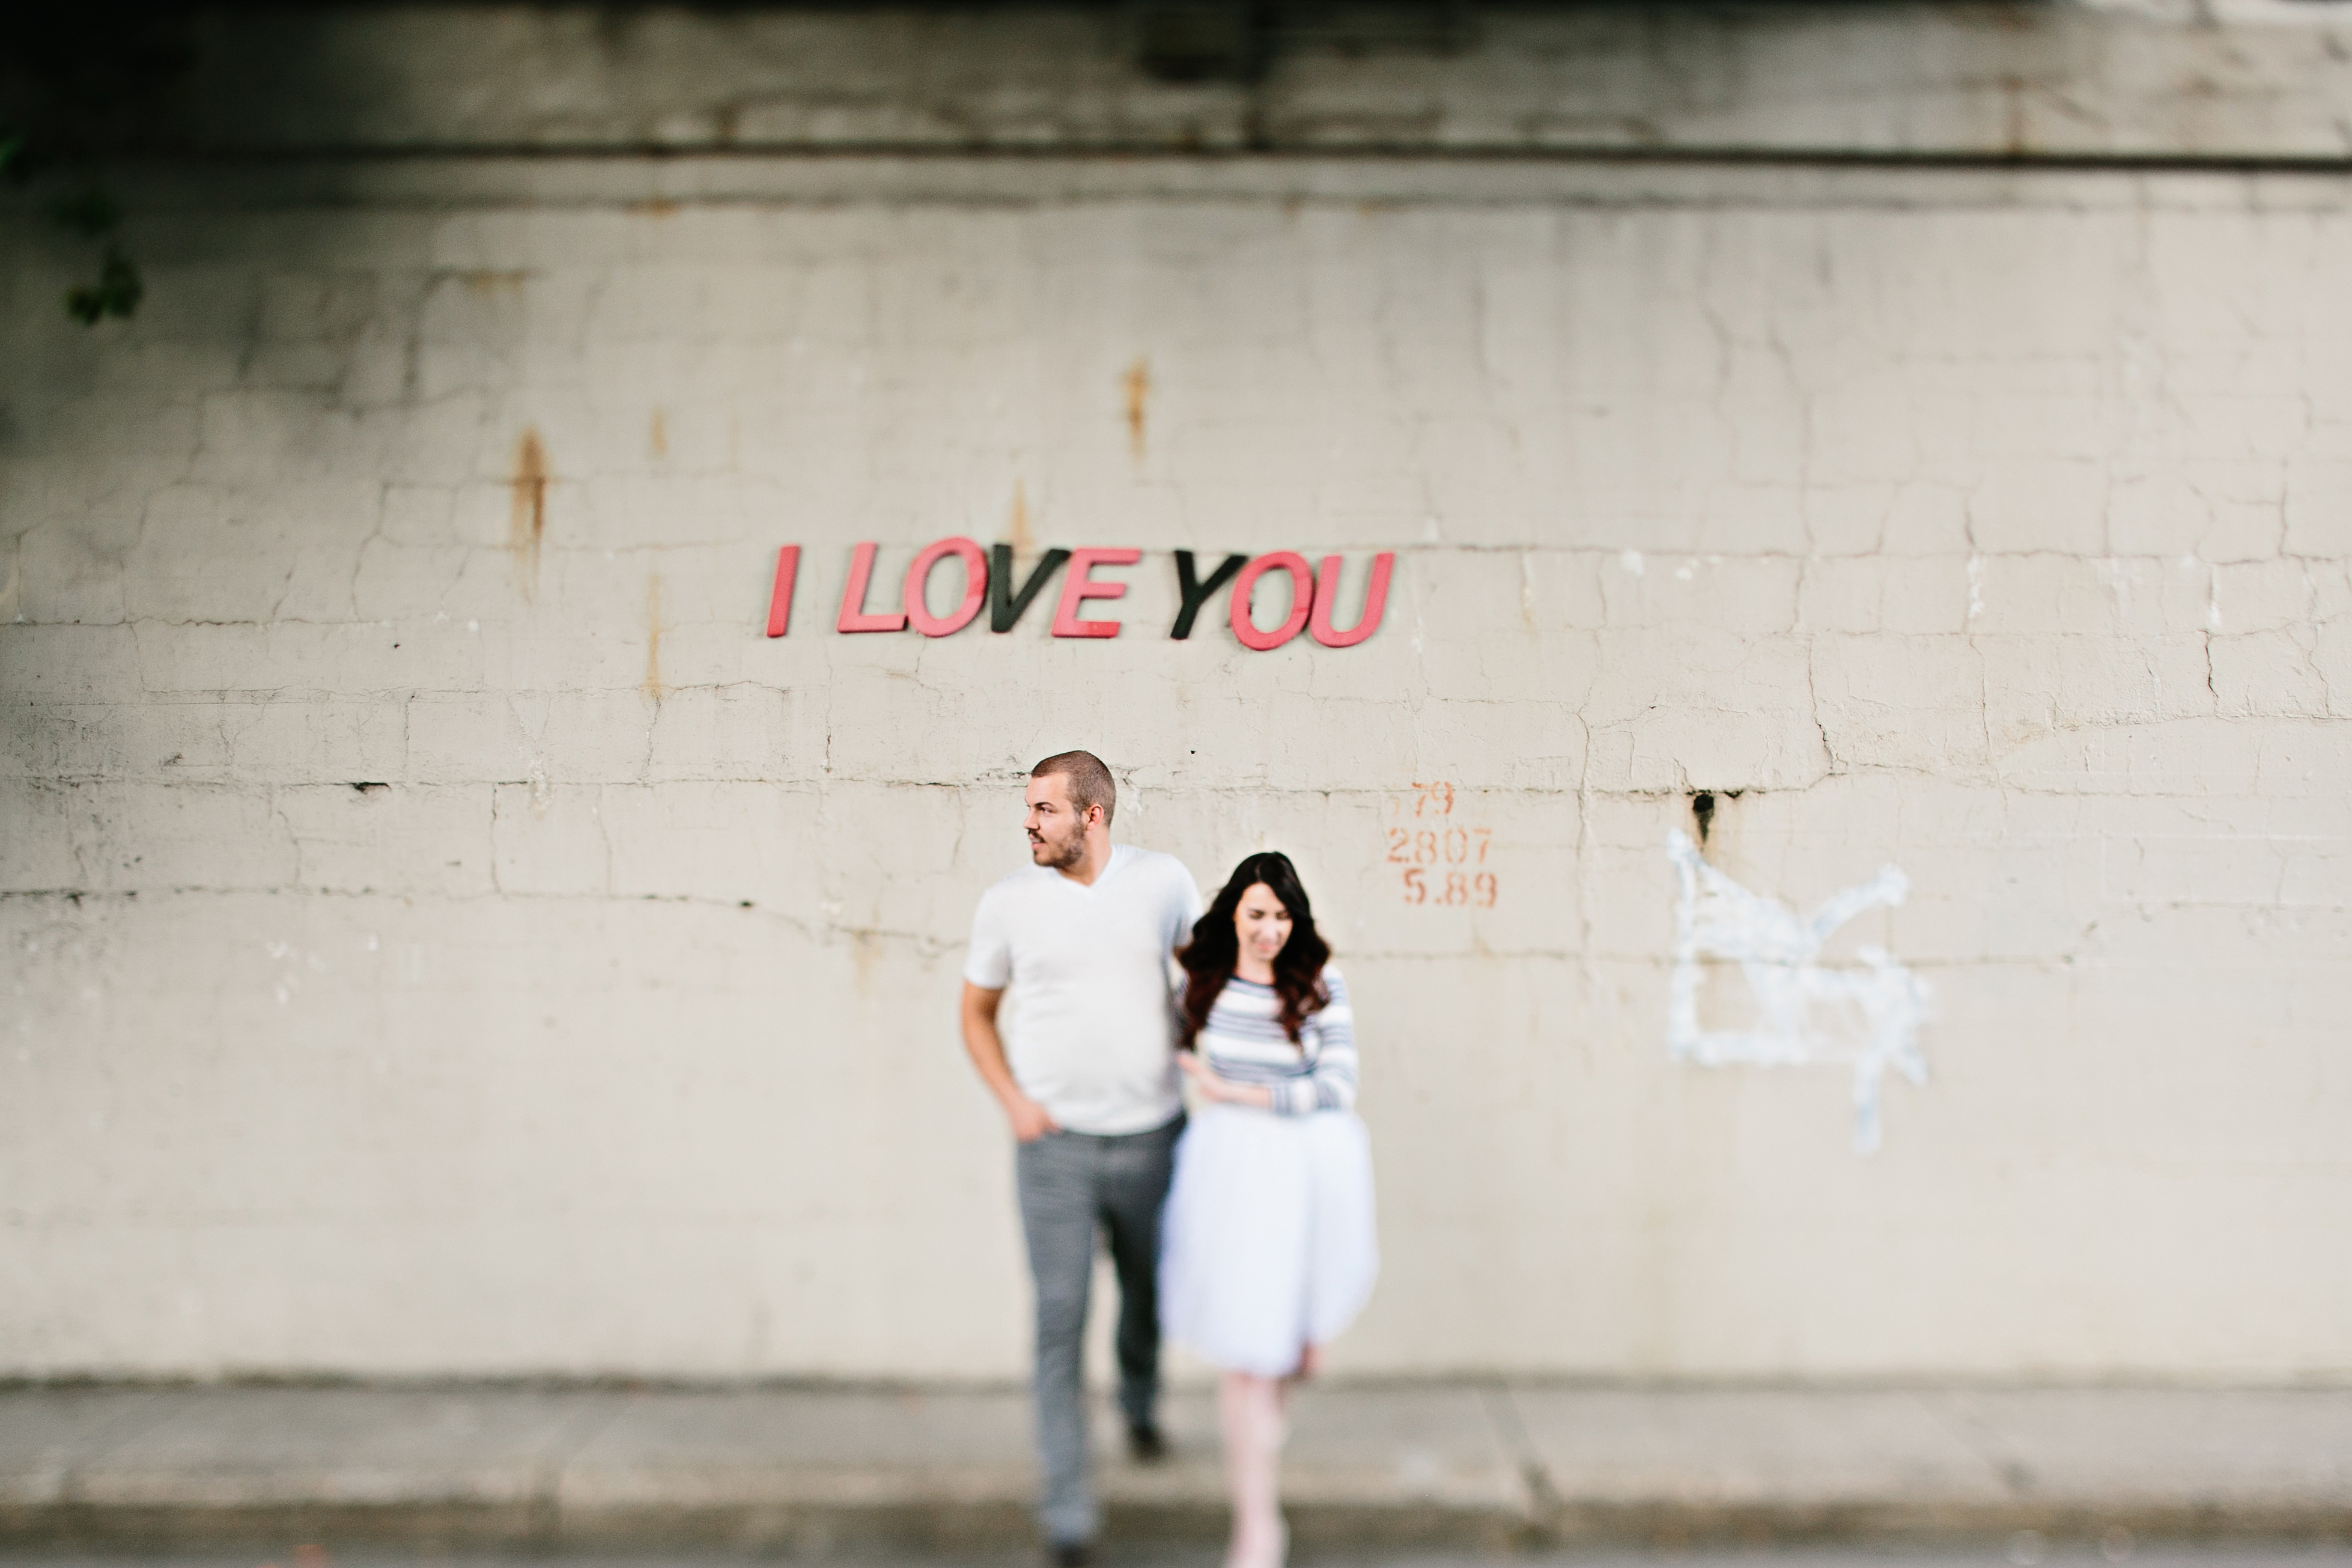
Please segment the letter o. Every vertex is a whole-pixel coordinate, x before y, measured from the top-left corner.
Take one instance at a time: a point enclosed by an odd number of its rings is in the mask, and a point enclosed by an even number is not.
[[[967,538],[953,536],[937,541],[923,550],[910,564],[904,584],[904,605],[909,624],[922,635],[931,637],[946,637],[962,628],[975,617],[986,597],[989,564],[980,546]],[[928,609],[926,588],[932,567],[950,554],[961,558],[966,580],[964,597],[959,607],[945,617],[934,617]]]
[[[1256,651],[1273,650],[1294,637],[1307,626],[1314,603],[1314,580],[1305,558],[1293,552],[1275,552],[1255,557],[1239,572],[1231,590],[1228,616],[1235,636],[1244,646]],[[1286,571],[1291,578],[1292,601],[1287,619],[1274,631],[1260,630],[1254,622],[1251,612],[1253,590],[1260,575],[1277,568]]]

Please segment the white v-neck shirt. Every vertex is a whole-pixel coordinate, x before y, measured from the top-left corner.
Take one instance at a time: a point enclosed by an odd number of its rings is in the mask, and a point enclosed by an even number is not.
[[[1007,993],[998,1026],[1016,1084],[1065,1130],[1091,1135],[1126,1134],[1160,1127],[1179,1114],[1181,1100],[1172,1052],[1176,1018],[1169,960],[1201,913],[1200,895],[1189,870],[1172,856],[1117,845],[1091,886],[1034,864],[1004,877],[983,894],[975,911],[964,977],[975,986]]]

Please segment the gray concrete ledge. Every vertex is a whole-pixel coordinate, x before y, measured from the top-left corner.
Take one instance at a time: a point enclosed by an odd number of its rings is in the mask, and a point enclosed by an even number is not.
[[[1819,208],[1903,212],[2024,208],[2157,212],[2341,212],[2352,161],[2303,172],[2082,165],[1893,164],[1305,155],[1300,156],[1092,158],[1066,156],[945,157],[884,153],[872,155],[339,159],[313,158],[206,163],[121,162],[109,171],[113,188],[146,217],[245,222],[255,213],[335,210],[447,214],[512,209],[614,213],[638,224],[667,224],[740,209],[938,206],[1001,210],[1147,202],[1196,206],[1268,205],[1361,208],[1367,203],[1468,210],[1539,206],[1612,209]],[[714,233],[720,256],[740,239]]]
[[[2352,1391],[1958,1390],[1631,1390],[1503,1384],[1313,1387],[1297,1399],[1286,1471],[1286,1508],[1302,1545],[1498,1546],[1834,1542],[1958,1542],[2034,1529],[2059,1540],[2126,1529],[2138,1538],[2352,1540]],[[1033,1476],[1024,1400],[1013,1392],[929,1391],[36,1387],[0,1393],[0,1543],[189,1544],[294,1539],[517,1547],[755,1546],[810,1551],[856,1542],[921,1548],[1016,1545],[1026,1539]],[[1127,1540],[1212,1541],[1224,1526],[1209,1396],[1183,1392],[1170,1399],[1172,1462],[1139,1468],[1117,1451],[1108,1411],[1097,1426],[1109,1533]]]

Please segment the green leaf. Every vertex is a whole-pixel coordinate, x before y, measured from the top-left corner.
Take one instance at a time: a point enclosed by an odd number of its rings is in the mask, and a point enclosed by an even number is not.
[[[134,264],[115,246],[108,246],[98,279],[93,283],[79,285],[68,290],[65,301],[68,315],[86,326],[94,326],[108,316],[129,319],[135,311],[144,295],[143,280]]]

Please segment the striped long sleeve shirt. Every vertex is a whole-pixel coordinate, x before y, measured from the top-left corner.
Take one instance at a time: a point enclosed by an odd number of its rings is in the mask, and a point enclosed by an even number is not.
[[[1320,975],[1331,1000],[1302,1023],[1300,1041],[1295,1046],[1281,1029],[1279,997],[1273,987],[1234,977],[1225,983],[1194,1046],[1213,1072],[1232,1082],[1267,1086],[1275,1113],[1292,1116],[1352,1108],[1358,1087],[1358,1058],[1347,987],[1337,966],[1326,965]]]

